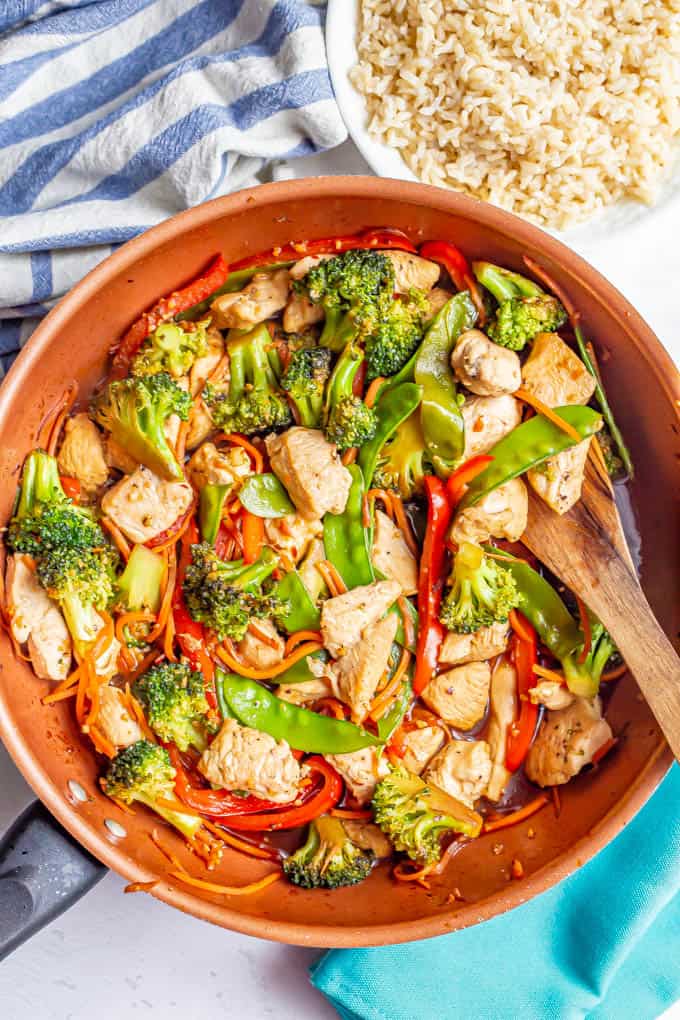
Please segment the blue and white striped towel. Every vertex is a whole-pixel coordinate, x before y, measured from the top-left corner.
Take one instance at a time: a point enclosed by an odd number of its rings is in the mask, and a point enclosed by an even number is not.
[[[329,84],[323,36],[323,8],[297,0],[1,0],[0,5],[0,364],[3,370],[52,303],[118,245],[180,210],[252,183],[266,161],[312,154],[339,144],[347,136]]]

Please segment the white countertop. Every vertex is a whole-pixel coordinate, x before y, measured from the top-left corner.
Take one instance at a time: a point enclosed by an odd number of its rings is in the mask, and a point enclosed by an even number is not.
[[[220,930],[174,910],[145,895],[123,896],[123,880],[111,873],[79,903],[11,955],[0,967],[0,1015],[3,1020],[100,1020],[121,1020],[148,1015],[198,1020],[235,1016],[242,1020],[330,1020],[338,1015],[308,983],[307,969],[319,951],[287,947]],[[680,279],[680,202],[671,210],[659,210],[624,231],[577,249],[611,280],[644,316],[676,360],[680,363],[680,339],[677,315],[677,292]],[[0,744],[0,834],[34,796]],[[294,176],[330,173],[363,173],[368,169],[350,142],[333,152],[297,161]],[[680,1005],[671,1012],[680,1020]]]

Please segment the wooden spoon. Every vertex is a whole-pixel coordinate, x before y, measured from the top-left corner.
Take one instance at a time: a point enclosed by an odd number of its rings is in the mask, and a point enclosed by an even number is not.
[[[656,619],[642,591],[634,569],[609,481],[593,467],[589,460],[580,501],[566,514],[559,516],[530,489],[528,525],[522,540],[546,566],[583,600],[607,628],[657,720],[676,758],[680,761],[680,659]]]

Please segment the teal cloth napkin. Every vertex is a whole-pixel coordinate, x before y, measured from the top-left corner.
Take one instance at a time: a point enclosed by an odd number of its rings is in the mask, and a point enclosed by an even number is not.
[[[680,769],[677,764],[641,812],[605,850],[571,877],[533,901],[491,921],[457,933],[411,944],[386,948],[330,951],[312,969],[312,983],[327,996],[344,1020],[440,1020],[451,1017],[486,1020],[653,1020],[680,997]]]

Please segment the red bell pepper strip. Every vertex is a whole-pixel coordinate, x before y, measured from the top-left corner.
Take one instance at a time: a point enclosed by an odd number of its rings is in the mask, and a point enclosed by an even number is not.
[[[371,228],[357,234],[340,236],[308,241],[294,242],[246,257],[231,266],[232,271],[240,270],[283,261],[299,260],[304,257],[328,254],[336,254],[353,249],[381,249],[385,250],[396,249],[415,253],[416,249],[405,233],[393,228]]]
[[[113,361],[112,375],[115,379],[126,375],[132,359],[144,341],[156,328],[161,322],[165,321],[203,301],[224,284],[229,273],[229,267],[221,254],[214,257],[202,274],[185,287],[162,298],[148,311],[142,314],[128,330],[116,348]]]
[[[449,477],[447,481],[447,491],[452,508],[456,507],[462,498],[470,481],[483,471],[494,458],[488,455],[478,455],[469,459],[459,466]]]
[[[243,559],[245,564],[252,564],[257,560],[264,544],[264,519],[251,513],[246,510],[242,510],[242,519]]]
[[[165,545],[170,542],[173,538],[182,528],[190,515],[194,513],[194,507],[192,506],[185,513],[181,515],[165,530],[147,541],[145,544],[150,549]]]
[[[214,684],[215,666],[206,648],[205,627],[190,616],[183,597],[182,585],[187,567],[191,561],[191,546],[199,541],[198,525],[193,517],[181,538],[180,553],[176,585],[173,595],[173,620],[176,638],[182,654],[188,661],[192,669],[203,673],[206,697],[211,708],[217,708],[218,704]]]
[[[524,615],[513,609],[510,617],[513,633],[511,644],[511,657],[517,673],[517,687],[520,706],[518,719],[509,727],[507,735],[506,768],[512,772],[516,771],[525,759],[532,742],[538,717],[538,706],[529,701],[529,691],[535,684],[535,676],[533,670],[537,660],[537,640],[535,630]]]
[[[221,819],[234,831],[272,831],[295,828],[303,825],[325,813],[339,802],[343,794],[344,784],[337,772],[320,756],[312,756],[305,761],[310,770],[321,778],[321,785],[313,791],[312,795],[301,803],[258,814],[245,813],[240,816],[231,816]]]
[[[456,246],[448,242],[442,241],[430,241],[422,244],[419,250],[419,256],[440,263],[446,269],[458,291],[468,290],[478,313],[480,326],[484,323],[486,315],[482,298],[475,278],[466,259]]]
[[[66,496],[72,500],[75,504],[79,503],[81,495],[81,485],[79,479],[72,476],[60,475],[60,480],[62,488]]]
[[[448,497],[445,483],[437,477],[427,475],[424,480],[428,504],[428,520],[420,566],[418,589],[418,605],[419,623],[416,656],[416,668],[413,683],[414,694],[419,695],[430,681],[437,667],[438,656],[445,630],[438,617],[443,593],[446,550],[446,534],[452,515],[452,510]]]
[[[184,768],[177,748],[173,745],[165,745],[176,773],[175,782],[175,791],[179,799],[187,806],[206,815],[228,817],[231,812],[239,815],[254,812],[260,813],[277,807],[275,802],[253,796],[240,797],[224,790],[214,790],[195,786]]]

